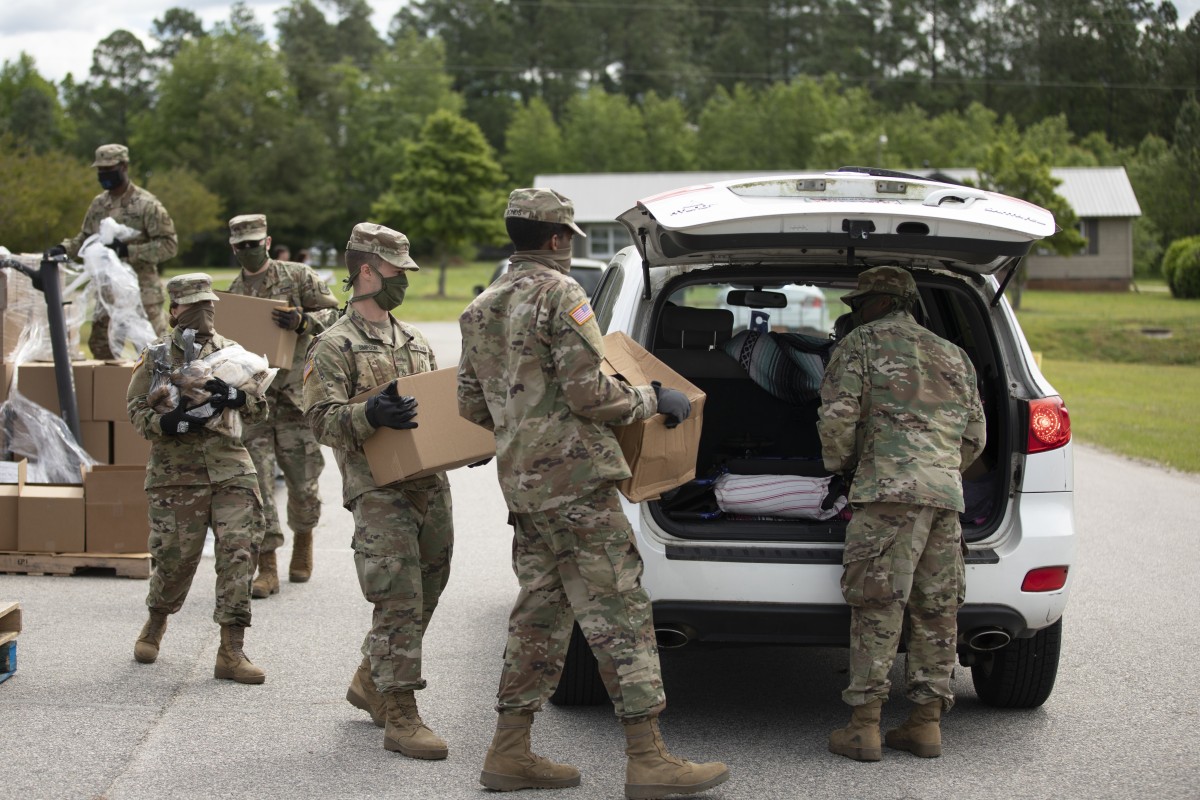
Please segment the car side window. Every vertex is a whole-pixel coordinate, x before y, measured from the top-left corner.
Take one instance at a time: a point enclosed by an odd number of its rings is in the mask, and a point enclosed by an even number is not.
[[[601,332],[606,334],[612,319],[616,302],[624,282],[625,272],[623,264],[614,264],[605,271],[599,285],[593,294],[592,306]]]

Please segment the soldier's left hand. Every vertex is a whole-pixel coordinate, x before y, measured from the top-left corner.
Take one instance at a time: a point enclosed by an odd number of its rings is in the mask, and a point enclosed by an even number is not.
[[[233,386],[218,378],[212,378],[204,384],[204,389],[212,394],[210,402],[214,409],[221,410],[228,408],[236,409],[245,406],[248,397],[245,392]]]
[[[302,333],[306,330],[309,324],[309,316],[297,307],[272,308],[272,315],[274,323],[282,329]]]
[[[665,424],[667,428],[673,428],[689,417],[691,409],[691,403],[687,396],[680,391],[664,387],[657,381],[652,381],[651,385],[656,393],[658,405],[658,411],[668,417]]]
[[[113,242],[107,244],[106,246],[114,251],[122,260],[126,260],[128,258],[129,252],[127,243],[115,239]]]

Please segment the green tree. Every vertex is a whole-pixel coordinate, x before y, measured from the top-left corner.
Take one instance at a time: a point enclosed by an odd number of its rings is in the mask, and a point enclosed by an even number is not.
[[[1015,149],[1009,142],[999,141],[988,148],[984,159],[976,167],[979,176],[978,187],[1012,196],[1042,207],[1050,211],[1061,230],[1044,240],[1042,245],[1065,257],[1079,252],[1086,242],[1078,229],[1078,219],[1068,202],[1054,190],[1061,182],[1052,176],[1050,164],[1044,154],[1025,149]],[[1013,307],[1019,309],[1024,285],[1027,280],[1027,270],[1022,262],[1013,289]]]
[[[207,35],[200,17],[193,11],[187,8],[171,7],[152,23],[151,36],[159,43],[152,55],[164,66],[170,63],[185,42],[202,38]]]
[[[83,84],[73,85],[67,94],[69,111],[80,131],[87,134],[78,142],[77,153],[82,157],[93,151],[96,146],[110,142],[129,143],[133,119],[148,110],[152,104],[155,72],[152,59],[139,37],[120,28],[101,41],[94,50],[89,79]]]
[[[78,232],[90,200],[99,192],[94,169],[62,152],[55,150],[37,151],[27,143],[21,142],[11,133],[0,134],[0,185],[7,187],[0,194],[0,244],[15,252],[42,252],[66,237]]]
[[[178,257],[184,259],[196,245],[213,238],[224,239],[227,219],[221,216],[222,206],[220,198],[205,187],[196,173],[186,167],[174,167],[159,173],[145,174],[143,185],[158,197],[174,222],[178,238]]]
[[[579,172],[632,172],[645,171],[649,165],[647,154],[647,138],[641,113],[622,95],[610,94],[597,87],[571,98],[562,121],[564,163],[567,168]]]
[[[451,258],[460,256],[468,246],[483,243],[502,243],[505,237],[502,217],[507,195],[504,189],[504,175],[479,127],[449,111],[437,111],[429,117],[417,141],[407,145],[404,169],[393,176],[391,189],[380,197],[372,207],[372,214],[381,222],[403,231],[417,242],[429,244],[439,265],[437,297],[445,297],[446,270]]]
[[[67,139],[69,127],[53,85],[38,73],[33,57],[22,52],[15,62],[5,61],[0,70],[0,134],[9,133],[14,139],[42,152],[63,145]]]
[[[648,159],[648,169],[655,171],[688,171],[694,169],[697,161],[695,128],[689,123],[683,103],[676,97],[660,98],[656,91],[650,91],[642,102],[643,125],[645,130]]]
[[[562,135],[545,101],[535,97],[516,111],[506,133],[506,152],[502,163],[514,183],[520,186],[531,186],[536,174],[560,172],[564,161]]]

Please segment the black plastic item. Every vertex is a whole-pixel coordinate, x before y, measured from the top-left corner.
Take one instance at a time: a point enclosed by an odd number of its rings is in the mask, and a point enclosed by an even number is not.
[[[47,306],[47,316],[55,367],[55,374],[61,415],[77,444],[82,445],[78,409],[68,346],[62,293],[59,277],[59,263],[68,260],[65,252],[60,253],[53,248],[44,257],[38,270],[34,270],[13,259],[5,260],[3,266],[15,268],[30,278],[35,289],[43,292]]]

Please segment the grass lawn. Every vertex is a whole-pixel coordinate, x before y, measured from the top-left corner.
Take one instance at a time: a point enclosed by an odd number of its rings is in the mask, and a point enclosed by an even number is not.
[[[1182,470],[1200,472],[1200,360],[1200,301],[1178,300],[1152,286],[1150,291],[1119,293],[1026,292],[1018,316],[1032,349],[1043,354],[1042,371],[1064,398],[1070,411],[1073,432],[1081,439],[1125,455],[1148,459]],[[1144,329],[1167,329],[1169,337],[1145,335]]]

